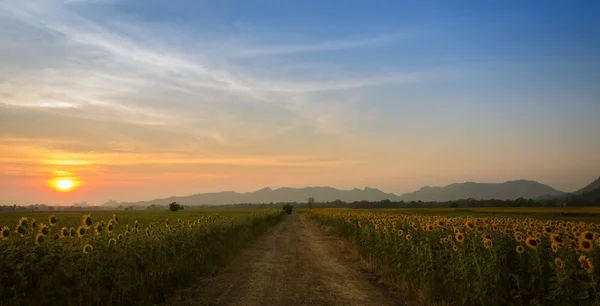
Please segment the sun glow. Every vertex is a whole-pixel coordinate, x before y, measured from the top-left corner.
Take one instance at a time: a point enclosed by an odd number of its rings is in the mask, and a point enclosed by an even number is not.
[[[49,181],[49,185],[56,190],[62,192],[69,192],[75,189],[79,185],[79,181],[75,179],[71,178],[66,178],[62,177],[60,178],[56,178]]]

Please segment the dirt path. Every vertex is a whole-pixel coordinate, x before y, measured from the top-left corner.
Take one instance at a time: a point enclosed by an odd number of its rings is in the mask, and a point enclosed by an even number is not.
[[[403,305],[401,300],[367,279],[355,264],[345,258],[340,250],[335,238],[327,234],[305,216],[294,214],[289,216],[264,235],[254,244],[235,258],[233,262],[219,275],[202,281],[199,285],[180,292],[168,305]]]

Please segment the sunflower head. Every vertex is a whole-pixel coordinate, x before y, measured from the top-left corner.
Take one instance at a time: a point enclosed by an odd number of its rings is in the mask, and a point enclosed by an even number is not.
[[[537,240],[533,238],[529,237],[525,240],[527,246],[529,246],[531,248],[536,249],[539,244]]]
[[[109,222],[107,227],[106,228],[108,232],[109,233],[110,233],[114,230],[114,226],[112,222]]]
[[[410,234],[407,234],[405,238],[406,238],[407,241],[410,241],[412,237]]]
[[[55,215],[53,214],[48,217],[48,221],[50,226],[56,226],[57,224],[57,219]]]
[[[31,228],[35,230],[36,229],[38,225],[35,219],[32,219],[31,222]]]
[[[550,237],[551,242],[557,244],[561,244],[565,241],[564,240],[560,235],[556,234],[551,234]]]
[[[589,252],[593,251],[593,244],[590,242],[592,241],[584,240],[580,240],[578,244],[579,250],[580,250],[584,252]]]
[[[460,243],[462,243],[464,240],[465,239],[464,234],[460,233],[457,233],[455,236],[456,241]]]
[[[7,226],[3,226],[1,229],[1,239],[6,240],[8,240],[10,236],[11,232],[9,227]]]
[[[491,239],[484,239],[483,242],[484,247],[488,249],[492,248],[493,247],[493,243]]]
[[[82,249],[83,253],[87,253],[86,254],[92,251],[93,249],[93,247],[89,244],[85,244],[87,245],[84,245]]]
[[[590,274],[593,273],[594,266],[593,265],[589,257],[588,259],[585,255],[581,255],[578,260],[581,266],[586,272]]]
[[[118,240],[121,240],[125,237],[121,234],[118,234],[117,237]]]
[[[23,235],[27,232],[27,228],[25,226],[21,225],[16,228],[16,232],[21,235]]]
[[[79,226],[77,230],[77,236],[80,238],[84,236],[86,232],[86,230],[84,226],[82,225],[83,226]]]
[[[108,242],[109,247],[110,246],[112,246],[116,245],[117,241],[115,238],[110,238]]]
[[[97,234],[95,235],[98,235],[102,233],[104,229],[103,227],[100,223],[96,223],[93,228],[95,233]]]
[[[84,214],[82,217],[82,225],[85,229],[89,229],[93,224],[93,223],[92,219],[91,214]]]
[[[552,243],[551,246],[553,252],[556,253],[558,252],[559,246],[558,244],[554,243]]]
[[[69,237],[70,233],[70,232],[66,227],[62,227],[60,233],[60,238],[65,238]]]
[[[48,235],[50,233],[50,229],[44,224],[40,224],[39,227],[38,232],[44,235]]]
[[[69,233],[71,237],[75,237],[77,234],[77,230],[73,227],[72,226],[69,230]]]
[[[20,227],[21,226],[25,227],[25,228],[29,226],[29,221],[27,217],[22,217],[18,222],[16,228]]]
[[[593,241],[595,236],[593,232],[587,231],[583,232],[582,232],[579,237],[581,239],[589,241]]]
[[[516,249],[517,253],[521,254],[524,253],[525,249],[523,246],[520,245],[516,247]]]
[[[458,247],[455,243],[452,248],[454,252],[457,252],[458,251]]]
[[[563,269],[564,266],[564,262],[560,258],[556,258],[554,261],[554,262],[558,269]]]
[[[44,242],[45,242],[46,238],[46,236],[44,234],[40,233],[38,233],[35,238],[35,244],[38,245]]]
[[[112,220],[114,223],[118,223],[119,221],[119,217],[115,214],[112,215]]]

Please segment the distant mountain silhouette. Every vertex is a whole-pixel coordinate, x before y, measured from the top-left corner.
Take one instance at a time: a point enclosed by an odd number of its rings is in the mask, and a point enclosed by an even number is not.
[[[295,188],[283,187],[274,190],[268,187],[253,192],[241,193],[230,191],[211,193],[205,193],[186,196],[157,199],[149,201],[114,203],[106,203],[102,206],[133,205],[138,206],[142,205],[145,206],[155,204],[164,205],[173,202],[178,202],[185,205],[218,205],[242,203],[299,202],[306,202],[307,198],[312,197],[321,202],[340,200],[348,202],[364,200],[369,201],[396,200],[397,196],[390,193],[385,193],[377,189],[366,187],[362,190],[358,189],[346,190],[341,190],[330,187],[315,187]]]
[[[600,188],[600,177],[594,181],[583,188],[573,193],[578,194],[582,194],[584,193],[593,191]]]
[[[450,184],[444,187],[423,187],[418,191],[401,195],[400,199],[406,201],[436,201],[441,202],[472,198],[478,200],[496,199],[501,200],[507,200],[521,198],[532,199],[544,196],[557,196],[565,193],[535,181],[521,180],[515,180],[502,183],[478,183],[470,182]]]
[[[73,203],[72,206],[75,207],[86,207],[91,206],[86,202],[85,201],[83,202],[77,203]]]
[[[187,196],[172,197],[147,201],[118,203],[114,201],[110,201],[102,205],[107,207],[126,206],[146,206],[155,204],[165,205],[175,201],[185,205],[220,205],[244,203],[252,203],[305,202],[307,198],[314,197],[317,202],[329,202],[340,200],[345,202],[362,201],[380,201],[384,200],[397,201],[449,201],[472,198],[477,200],[484,199],[497,199],[501,200],[522,198],[531,199],[547,196],[558,196],[564,193],[548,186],[534,181],[518,180],[501,183],[476,183],[470,182],[453,184],[443,187],[424,187],[417,191],[399,196],[392,193],[386,193],[380,190],[367,187],[363,189],[341,190],[330,187],[313,187],[297,188],[283,187],[274,190],[268,187],[253,192],[241,193],[230,191],[211,193],[204,193]]]

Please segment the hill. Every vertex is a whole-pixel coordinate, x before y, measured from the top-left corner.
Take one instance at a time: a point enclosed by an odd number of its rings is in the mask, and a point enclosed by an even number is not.
[[[268,187],[253,192],[241,193],[230,191],[212,193],[204,193],[187,196],[175,197],[130,203],[128,202],[118,203],[118,205],[129,206],[129,205],[140,206],[146,206],[155,204],[164,205],[173,202],[178,202],[187,205],[220,205],[240,203],[305,202],[309,197],[313,197],[318,201],[323,202],[339,200],[350,202],[363,200],[368,201],[397,200],[397,196],[390,193],[385,193],[377,189],[366,187],[363,189],[341,190],[330,187],[313,187],[297,188],[283,187],[274,190]],[[118,206],[113,202],[107,203],[103,206]]]
[[[581,189],[573,193],[578,194],[582,194],[588,192],[590,192],[596,190],[600,188],[600,176],[599,178],[589,184]]]
[[[478,183],[470,182],[450,184],[444,187],[424,187],[415,192],[403,194],[399,198],[405,201],[436,201],[441,202],[472,198],[478,200],[494,199],[505,200],[521,198],[532,199],[544,196],[556,196],[564,194],[564,193],[553,188],[535,181],[521,180],[515,180],[502,183]]]
[[[104,204],[105,207],[128,206],[147,206],[155,204],[165,205],[175,201],[187,205],[222,205],[242,203],[254,203],[305,202],[307,198],[313,197],[319,202],[332,202],[338,199],[345,202],[364,201],[380,201],[384,200],[397,201],[436,201],[440,202],[471,198],[479,200],[492,199],[504,200],[521,198],[532,199],[547,196],[553,197],[565,194],[548,186],[534,181],[518,180],[501,183],[475,183],[471,182],[451,184],[444,187],[424,187],[417,191],[399,196],[392,193],[386,193],[377,189],[366,187],[362,189],[342,190],[330,187],[314,187],[296,188],[284,187],[276,189],[264,188],[253,192],[241,193],[230,191],[211,193],[204,193],[187,196],[177,196],[149,201],[131,202],[122,202],[110,201]]]

